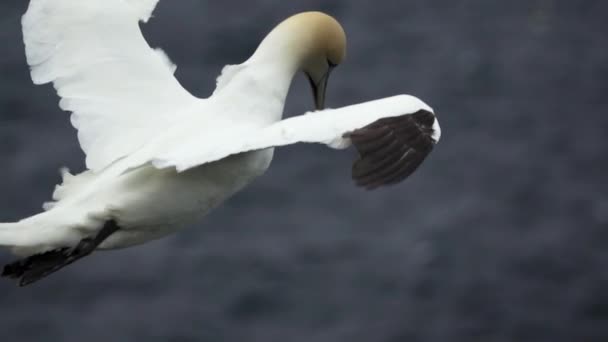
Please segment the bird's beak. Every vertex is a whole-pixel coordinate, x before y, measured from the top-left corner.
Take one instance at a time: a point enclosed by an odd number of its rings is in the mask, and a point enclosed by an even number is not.
[[[329,68],[325,74],[320,78],[316,80],[309,74],[307,74],[313,93],[314,100],[315,104],[315,110],[323,110],[325,107],[325,103],[327,86],[330,74],[331,74],[332,68]]]

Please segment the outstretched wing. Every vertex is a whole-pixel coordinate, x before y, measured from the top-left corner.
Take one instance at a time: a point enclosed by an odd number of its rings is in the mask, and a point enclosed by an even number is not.
[[[314,112],[281,121],[262,129],[236,133],[232,136],[225,136],[215,144],[192,141],[156,157],[152,162],[158,168],[174,167],[180,172],[199,165],[219,160],[233,154],[302,142],[326,144],[334,148],[345,148],[353,144],[359,152],[359,158],[353,165],[352,177],[358,185],[370,189],[383,185],[394,184],[407,178],[423,161],[439,140],[441,133],[439,124],[431,108],[417,98],[407,94],[340,108]],[[190,146],[198,146],[195,151]]]
[[[22,25],[27,61],[31,68],[31,76],[35,84],[53,83],[61,99],[60,108],[72,112],[71,120],[78,133],[79,143],[87,155],[87,168],[98,170],[133,152],[152,138],[155,133],[170,122],[181,109],[190,107],[198,100],[185,90],[173,76],[175,67],[161,50],[152,50],[143,37],[139,27],[139,21],[147,21],[159,0],[31,0],[27,11],[22,19]]]

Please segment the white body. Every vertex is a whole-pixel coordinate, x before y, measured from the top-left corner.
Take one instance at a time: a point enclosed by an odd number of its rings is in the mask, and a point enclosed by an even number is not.
[[[72,122],[78,130],[80,143],[87,156],[87,171],[75,176],[65,173],[63,184],[57,187],[51,203],[45,204],[46,212],[14,223],[0,224],[0,246],[10,247],[18,254],[32,254],[56,248],[74,246],[83,238],[94,236],[107,220],[115,220],[121,228],[103,243],[99,248],[121,248],[160,238],[184,226],[195,222],[267,170],[272,158],[273,147],[302,142],[323,143],[335,148],[346,148],[351,144],[344,134],[367,125],[381,118],[409,114],[422,109],[432,112],[431,108],[415,97],[402,95],[342,108],[312,113],[281,121],[286,95],[298,65],[290,56],[277,59],[275,55],[281,42],[291,40],[284,31],[273,31],[249,60],[240,65],[226,67],[219,79],[216,91],[209,99],[194,98],[172,77],[175,67],[161,51],[150,49],[139,31],[138,22],[149,18],[158,0],[93,0],[87,1],[55,0],[32,0],[23,21],[24,37],[28,62],[32,68],[32,79],[38,84],[53,82],[61,98],[60,107],[72,112]],[[435,140],[439,139],[439,126],[435,119]]]
[[[186,225],[197,222],[207,213],[264,172],[271,162],[272,149],[230,156],[219,162],[202,165],[179,174],[173,169],[160,170],[148,165],[140,167],[123,174],[115,174],[116,168],[111,168],[99,173],[86,172],[75,177],[72,182],[84,181],[77,186],[71,196],[57,203],[47,212],[22,221],[25,227],[36,227],[38,234],[47,230],[49,234],[42,234],[40,244],[36,248],[51,249],[65,246],[66,242],[74,244],[84,237],[94,235],[101,225],[110,218],[118,221],[122,229],[108,238],[100,248],[120,248],[142,243],[165,236]]]

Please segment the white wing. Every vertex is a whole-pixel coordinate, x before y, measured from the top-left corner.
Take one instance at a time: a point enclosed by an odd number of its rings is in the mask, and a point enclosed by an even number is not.
[[[360,157],[353,166],[353,177],[358,184],[367,188],[374,188],[381,185],[396,183],[404,179],[418,167],[431,150],[440,137],[441,131],[432,109],[419,99],[407,94],[340,108],[314,112],[280,121],[265,128],[244,132],[240,131],[228,136],[224,135],[214,144],[210,144],[207,136],[196,138],[203,140],[184,142],[179,149],[174,149],[156,157],[152,162],[158,168],[174,167],[180,172],[199,165],[219,160],[233,154],[302,142],[326,144],[334,148],[346,148],[353,143],[360,153]],[[197,146],[197,150],[190,147]]]
[[[31,0],[27,11],[22,20],[23,33],[27,59],[34,83],[41,84],[52,82],[61,98],[60,107],[64,110],[73,112],[71,120],[78,133],[80,143],[87,156],[87,168],[98,170],[133,152],[152,138],[156,132],[174,119],[182,108],[190,107],[199,100],[186,91],[173,76],[175,68],[162,51],[150,49],[139,28],[139,21],[147,21],[159,0]]]

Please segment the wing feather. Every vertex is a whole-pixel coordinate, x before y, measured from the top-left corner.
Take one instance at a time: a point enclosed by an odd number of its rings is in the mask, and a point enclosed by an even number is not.
[[[175,67],[161,50],[152,50],[142,35],[138,22],[148,20],[159,0],[31,0],[27,11],[22,19],[22,24],[27,61],[31,68],[32,81],[36,84],[53,83],[61,99],[60,108],[72,112],[71,122],[78,131],[78,137],[82,148],[87,155],[87,167],[94,170],[102,169],[116,160],[132,153],[152,138],[157,131],[172,121],[182,108],[190,107],[198,100],[185,90],[173,76]]]
[[[433,138],[433,125],[436,120],[433,113],[422,109],[412,114],[383,118],[365,127],[347,134],[360,153],[359,159],[353,164],[352,177],[358,185],[369,189],[373,189],[383,185],[388,185],[396,183],[408,177],[417,169],[432,150],[436,142]],[[371,144],[379,145],[379,147],[369,148]],[[374,137],[380,136],[380,138],[370,139],[369,136]]]
[[[230,135],[225,134],[213,144],[209,144],[209,140],[197,142],[193,141],[178,147],[172,147],[152,160],[153,164],[159,168],[175,167],[180,172],[207,163],[219,160],[233,154],[293,144],[298,142],[321,143],[334,148],[345,148],[353,144],[359,152],[360,157],[353,165],[353,178],[358,185],[370,189],[383,185],[396,183],[406,178],[422,163],[440,137],[440,128],[431,108],[417,98],[406,95],[392,97],[336,109],[330,109],[290,118],[261,129],[253,129],[247,132],[240,131]],[[190,146],[198,146],[195,151]]]

